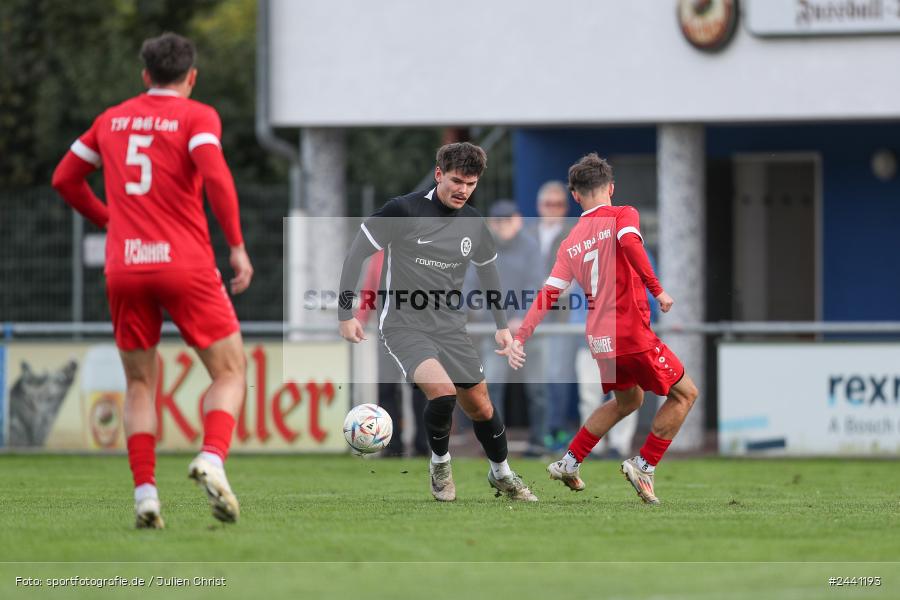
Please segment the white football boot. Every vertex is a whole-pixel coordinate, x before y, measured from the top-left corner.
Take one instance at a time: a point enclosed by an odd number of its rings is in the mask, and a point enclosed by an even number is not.
[[[551,479],[560,481],[573,491],[581,491],[585,489],[585,483],[580,477],[580,470],[578,466],[573,472],[567,471],[564,461],[560,460],[549,464],[546,469]]]
[[[653,473],[648,473],[641,470],[638,464],[637,457],[633,457],[624,461],[621,466],[621,471],[634,488],[641,500],[646,503],[656,505],[660,503],[654,492],[654,482]]]
[[[442,502],[451,502],[456,500],[456,490],[452,475],[451,461],[441,463],[429,462],[429,468],[431,480],[431,493],[436,500]]]
[[[495,477],[492,470],[488,470],[488,479],[490,486],[496,490],[496,496],[506,495],[507,499],[514,500],[532,502],[536,502],[539,500],[524,483],[519,475],[514,472],[505,477],[499,478]]]
[[[223,468],[212,464],[200,454],[189,464],[189,478],[193,479],[205,492],[211,509],[212,515],[217,519],[225,523],[235,523],[238,519],[240,510],[238,501],[230,487]]]
[[[164,529],[164,522],[160,514],[160,502],[158,498],[152,497],[147,497],[135,502],[135,526],[139,529]]]

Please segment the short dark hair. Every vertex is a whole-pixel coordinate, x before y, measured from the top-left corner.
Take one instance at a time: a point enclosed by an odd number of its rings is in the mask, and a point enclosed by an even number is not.
[[[183,81],[194,64],[195,58],[195,47],[189,39],[171,32],[167,32],[157,37],[146,39],[141,46],[140,56],[153,83],[161,85],[166,85]]]
[[[576,191],[581,194],[589,194],[593,189],[604,187],[613,182],[613,171],[611,166],[605,159],[601,158],[594,152],[583,157],[569,168],[568,175],[569,191]]]
[[[463,175],[480,177],[486,168],[487,160],[486,152],[479,146],[466,142],[446,144],[438,149],[435,162],[442,172],[458,171]]]

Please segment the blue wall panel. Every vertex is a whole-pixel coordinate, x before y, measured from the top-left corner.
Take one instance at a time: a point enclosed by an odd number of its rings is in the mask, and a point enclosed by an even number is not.
[[[822,158],[823,307],[825,320],[900,320],[900,176],[883,183],[873,176],[870,165],[871,156],[878,148],[889,148],[900,156],[900,123],[871,124],[707,126],[707,154],[713,158],[726,158],[736,153],[751,152],[818,152]],[[567,167],[584,153],[597,150],[602,156],[621,154],[655,154],[656,135],[654,126],[628,128],[558,129],[520,129],[513,132],[515,164],[515,196],[525,215],[535,215],[534,199],[537,189],[547,179],[566,179]],[[578,214],[573,202],[570,214]]]

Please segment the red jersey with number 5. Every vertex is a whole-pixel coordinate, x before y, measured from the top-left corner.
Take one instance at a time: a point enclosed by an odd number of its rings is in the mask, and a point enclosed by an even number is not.
[[[123,271],[134,272],[167,269],[186,269],[215,266],[203,202],[202,189],[203,182],[190,154],[198,146],[213,144],[220,147],[221,122],[215,109],[202,103],[181,97],[171,90],[153,89],[108,109],[96,118],[91,128],[72,144],[71,152],[104,171],[105,193],[109,214],[106,254],[106,272]]]
[[[643,281],[630,263],[621,247],[621,241],[624,235],[634,234],[641,238],[638,211],[632,206],[599,206],[584,213],[559,248],[555,264],[546,283],[558,289],[566,289],[574,278],[585,292],[589,303],[585,333],[593,356],[603,358],[642,352],[654,346],[656,336],[650,327],[650,312]]]

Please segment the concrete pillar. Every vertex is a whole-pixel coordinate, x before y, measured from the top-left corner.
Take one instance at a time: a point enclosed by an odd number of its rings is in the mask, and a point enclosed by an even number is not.
[[[336,292],[339,284],[340,268],[348,246],[344,218],[346,214],[346,156],[345,133],[342,129],[327,128],[308,128],[301,131],[301,159],[303,175],[303,189],[304,211],[307,223],[304,228],[307,239],[304,245],[307,258],[307,289]],[[331,311],[319,311],[315,314],[307,314],[305,321],[311,324],[324,324],[336,322],[336,294]]]
[[[306,290],[333,291],[335,295],[327,310],[303,310],[304,324],[329,328],[332,333],[305,335],[304,339],[338,339],[337,298],[341,268],[351,240],[358,230],[358,222],[354,220],[355,227],[349,227],[347,222],[346,159],[346,145],[345,132],[339,129],[308,128],[301,131],[301,158],[303,181],[304,226],[300,228],[306,237],[305,248],[307,280]],[[347,344],[352,367],[350,385],[352,405],[375,401],[377,394],[378,371],[377,336],[369,332],[367,341],[359,344]]]
[[[666,325],[700,323],[705,320],[706,269],[705,260],[706,232],[705,147],[705,131],[701,124],[661,124],[657,130],[657,170],[659,197],[659,219],[660,225],[659,256],[662,285],[675,301],[672,311],[661,316],[660,323]],[[705,434],[704,420],[705,402],[709,392],[705,389],[705,367],[704,336],[697,334],[677,334],[667,333],[663,340],[679,357],[700,391],[700,396],[671,447],[680,450],[695,450],[703,447]]]

